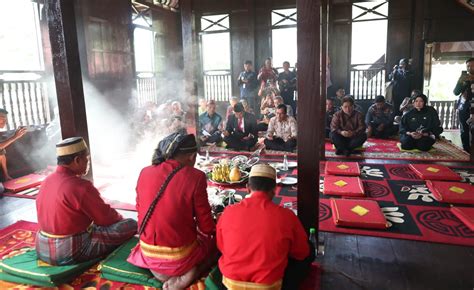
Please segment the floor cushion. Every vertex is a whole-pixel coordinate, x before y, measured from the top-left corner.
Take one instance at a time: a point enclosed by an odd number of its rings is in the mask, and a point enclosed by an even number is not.
[[[375,229],[384,229],[388,228],[388,224],[384,215],[377,202],[372,200],[342,199],[332,199],[330,201],[333,214],[333,220],[336,226]]]
[[[458,207],[451,207],[451,212],[457,217],[472,231],[474,231],[474,208]]]
[[[354,176],[359,176],[360,174],[360,170],[358,162],[341,162],[327,161],[325,165],[325,174],[328,175],[335,175]]]
[[[155,278],[153,274],[147,269],[138,267],[127,262],[127,259],[133,247],[137,245],[139,239],[134,237],[111,253],[106,259],[100,263],[99,268],[101,272],[101,276],[105,279],[127,283],[143,285],[153,287],[162,288],[163,283]]]
[[[93,265],[99,261],[96,259],[75,265],[59,266],[44,266],[44,263],[40,263],[35,250],[31,248],[31,250],[13,257],[0,261],[0,279],[5,281],[47,287],[53,287],[73,280]]]
[[[460,181],[462,180],[461,176],[447,167],[442,165],[432,164],[409,164],[410,169],[414,171],[417,176],[421,179],[428,180],[435,180],[456,181]]]
[[[364,191],[363,185],[361,179],[357,177],[337,176],[331,175],[326,175],[324,178],[324,184],[323,193],[326,195],[333,195],[355,197],[361,197],[365,196]]]
[[[474,186],[468,183],[455,182],[435,181],[427,180],[426,184],[428,188],[433,195],[436,200],[440,202],[451,203],[470,204],[474,205]]]
[[[3,183],[5,189],[12,192],[17,192],[34,187],[40,185],[45,178],[46,177],[45,175],[35,174],[30,174],[25,176],[10,180]]]

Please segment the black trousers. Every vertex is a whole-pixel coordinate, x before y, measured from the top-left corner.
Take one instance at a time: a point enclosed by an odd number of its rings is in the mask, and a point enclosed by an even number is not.
[[[315,250],[313,244],[309,243],[310,249],[310,255],[303,260],[297,260],[289,258],[287,267],[286,267],[283,279],[282,290],[291,290],[298,289],[300,284],[302,283],[304,279],[308,274],[311,267],[311,263],[315,260]]]
[[[462,145],[464,150],[468,152],[470,152],[471,143],[470,140],[470,126],[465,122],[469,119],[470,115],[470,114],[469,110],[460,110],[459,113],[460,130]]]
[[[362,146],[367,139],[367,136],[365,132],[353,137],[349,138],[343,136],[335,132],[331,132],[330,137],[332,142],[335,146],[337,150],[347,150],[351,151],[358,147]]]
[[[295,100],[294,99],[294,91],[292,90],[288,90],[290,91],[283,91],[281,92],[281,96],[283,99],[285,104],[291,106],[293,110],[293,113],[296,117],[296,107],[297,105]]]
[[[224,140],[227,144],[227,148],[229,148],[237,150],[243,150],[250,151],[251,148],[256,145],[257,140],[256,136],[245,141],[242,137],[243,136],[237,136],[241,134],[234,134],[233,135],[229,135],[229,136],[224,138]]]
[[[391,124],[387,126],[386,125],[382,131],[378,131],[377,129],[380,124],[379,123],[371,122],[370,121],[369,127],[373,128],[372,129],[372,136],[376,138],[385,139],[386,139],[395,134],[396,133],[398,128],[394,126]]]
[[[419,139],[415,139],[410,136],[406,135],[401,135],[400,138],[401,145],[402,149],[407,150],[417,149],[423,151],[429,151],[432,147],[435,142],[434,138],[428,137],[423,137]]]
[[[272,140],[266,139],[265,138],[264,143],[267,149],[274,150],[291,152],[295,150],[297,143],[296,139],[291,139],[286,142],[283,139],[274,137],[274,139]]]

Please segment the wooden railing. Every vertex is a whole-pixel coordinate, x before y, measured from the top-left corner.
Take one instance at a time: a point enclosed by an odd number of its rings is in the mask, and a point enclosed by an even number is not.
[[[156,104],[158,103],[157,80],[156,75],[152,74],[141,76],[141,73],[136,76],[137,96],[137,106],[142,107],[148,102],[152,102]]]
[[[9,113],[7,117],[8,121],[6,128],[8,130],[15,129],[20,126],[35,126],[47,124],[51,121],[51,110],[49,100],[47,83],[41,72],[28,72],[29,75],[33,74],[37,77],[34,79],[13,80],[0,78],[0,107],[6,109]],[[0,76],[3,75],[8,72],[0,72]]]
[[[429,101],[430,105],[435,108],[438,113],[442,127],[445,129],[458,129],[459,127],[459,122],[458,117],[456,113],[456,101]]]
[[[204,95],[207,100],[212,99],[216,101],[220,101],[227,102],[232,95],[232,82],[231,75],[230,71],[208,71],[204,73]]]
[[[350,92],[356,100],[369,100],[373,99],[378,95],[385,95],[385,72],[384,64],[382,64],[376,68],[371,67],[364,69],[359,68],[367,65],[355,65],[351,66],[350,73]]]

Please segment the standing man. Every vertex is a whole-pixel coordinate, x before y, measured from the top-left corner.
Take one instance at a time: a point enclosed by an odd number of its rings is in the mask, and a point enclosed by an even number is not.
[[[75,264],[105,256],[135,235],[137,228],[137,222],[132,219],[123,219],[121,215],[101,198],[100,194],[90,181],[80,178],[88,173],[89,165],[89,152],[85,142],[82,137],[74,137],[63,140],[56,145],[57,161],[58,165],[56,171],[47,177],[42,184],[36,201],[36,205],[39,228],[36,240],[36,250],[39,259],[51,265],[66,265]]]
[[[26,134],[27,130],[25,127],[19,127],[12,136],[7,138],[4,140],[0,141],[0,164],[3,174],[4,180],[10,180],[13,178],[9,175],[8,171],[7,164],[6,152],[5,148],[7,147],[22,137]],[[8,119],[7,120],[8,111],[2,108],[0,110],[0,128],[3,128],[2,129],[6,126]]]
[[[222,118],[216,111],[216,104],[214,100],[209,100],[207,103],[207,111],[203,113],[199,116],[199,138],[203,144],[210,143],[219,143],[222,139],[221,134]]]
[[[287,108],[285,104],[279,104],[276,111],[276,116],[271,118],[269,124],[266,139],[263,141],[267,149],[275,150],[292,152],[296,149],[297,141],[297,123],[293,116],[287,116]]]
[[[367,140],[366,129],[362,113],[354,109],[354,101],[351,97],[345,96],[342,101],[341,111],[336,112],[333,117],[331,123],[331,130],[330,137],[332,142],[336,148],[336,155],[342,155],[349,156],[355,148],[362,146],[365,141]]]
[[[245,150],[250,151],[255,145],[257,141],[258,132],[256,119],[254,115],[245,111],[243,106],[241,103],[237,103],[234,107],[234,114],[230,116],[226,125],[226,129],[223,133],[224,137],[224,140],[227,144],[227,148],[230,148],[238,150]]]
[[[473,101],[474,91],[474,58],[471,58],[466,61],[466,65],[467,71],[463,71],[458,81],[454,90],[454,94],[459,97],[457,104],[457,108],[459,119],[462,144],[465,151],[470,152],[471,145],[470,140],[470,134],[468,121],[470,117],[471,103]]]
[[[217,230],[217,245],[222,255],[219,261],[219,268],[223,276],[222,283],[229,289],[281,289],[285,290],[298,289],[300,283],[308,272],[314,256],[314,250],[310,251],[308,239],[303,227],[297,217],[291,210],[280,207],[272,202],[276,187],[276,170],[269,165],[257,164],[252,167],[249,176],[247,187],[250,192],[250,197],[245,199],[240,203],[227,207],[218,221]]]
[[[291,105],[293,112],[296,112],[296,102],[294,99],[294,94],[296,87],[296,73],[289,70],[291,64],[286,60],[283,64],[283,69],[284,71],[279,74],[278,79],[278,83],[280,92],[285,104]]]
[[[399,61],[399,65],[395,65],[392,72],[389,76],[389,78],[393,83],[392,100],[395,116],[401,115],[400,108],[401,103],[405,98],[410,96],[413,85],[413,80],[414,76],[412,72],[409,67],[409,60],[405,58]]]
[[[257,103],[258,103],[256,99],[258,86],[257,75],[253,70],[252,61],[246,60],[244,64],[244,70],[239,75],[237,84],[240,88],[240,99],[246,99],[252,109],[256,110]]]

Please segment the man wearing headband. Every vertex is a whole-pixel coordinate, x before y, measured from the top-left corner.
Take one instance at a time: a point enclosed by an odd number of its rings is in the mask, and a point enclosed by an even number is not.
[[[12,144],[14,142],[19,139],[25,135],[27,131],[26,127],[19,127],[14,133],[11,137],[4,139],[0,141],[0,164],[3,174],[4,180],[10,180],[13,178],[8,175],[7,163],[6,152],[5,148]],[[0,130],[6,126],[8,120],[7,115],[8,115],[8,111],[0,107]]]
[[[258,164],[251,168],[247,187],[252,196],[239,203],[226,208],[220,218],[217,227],[217,245],[222,255],[219,261],[219,268],[222,273],[224,285],[229,289],[298,289],[298,285],[307,273],[314,258],[314,251],[310,251],[308,238],[301,223],[292,211],[281,207],[272,202],[276,186],[276,172],[274,168],[268,165]]]
[[[107,255],[120,245],[128,240],[136,233],[137,225],[136,221],[132,219],[123,219],[119,213],[103,201],[98,191],[90,181],[81,178],[89,170],[89,153],[85,141],[80,137],[74,137],[63,140],[56,145],[57,161],[58,165],[56,171],[47,177],[41,186],[36,203],[39,228],[36,241],[36,249],[38,258],[51,265],[64,265],[75,264]]]
[[[136,185],[137,197],[136,204],[140,229],[140,242],[132,251],[128,259],[129,262],[139,267],[150,269],[157,279],[164,282],[163,289],[184,289],[217,261],[217,250],[215,244],[215,226],[207,196],[207,179],[203,172],[194,168],[197,152],[197,145],[194,135],[180,132],[170,135],[159,142],[152,159],[152,165],[142,169]],[[153,202],[156,196],[160,197],[153,207]]]
[[[257,129],[257,122],[255,116],[245,111],[243,106],[241,103],[237,103],[234,107],[234,114],[229,117],[226,125],[226,129],[223,133],[224,137],[224,140],[227,144],[227,148],[230,148],[238,150],[245,150],[250,151],[257,141],[258,130]]]

